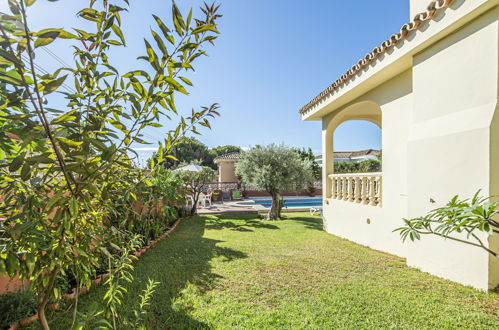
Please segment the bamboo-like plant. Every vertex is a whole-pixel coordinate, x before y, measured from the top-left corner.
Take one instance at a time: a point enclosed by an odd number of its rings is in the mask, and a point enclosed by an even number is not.
[[[55,284],[57,275],[77,267],[81,285],[89,285],[99,259],[110,253],[105,247],[112,243],[119,247],[121,241],[129,237],[108,224],[106,220],[112,211],[116,194],[127,194],[135,198],[134,190],[137,182],[114,181],[128,171],[136,171],[132,164],[132,143],[146,144],[141,133],[146,127],[162,127],[161,122],[178,119],[179,123],[160,146],[158,158],[169,157],[168,152],[186,132],[196,132],[199,125],[210,127],[210,119],[218,115],[216,104],[191,113],[188,117],[178,116],[174,97],[178,93],[187,94],[186,85],[193,85],[184,75],[200,56],[206,55],[204,46],[217,38],[216,20],[222,15],[217,14],[218,7],[205,5],[199,18],[193,18],[192,9],[185,18],[172,2],[172,28],[168,27],[160,17],[153,15],[156,25],[149,38],[144,39],[145,55],[138,58],[149,64],[148,70],[134,70],[122,74],[113,65],[109,50],[116,47],[125,47],[126,39],[121,29],[123,12],[127,10],[128,1],[88,0],[88,6],[78,12],[78,18],[94,24],[93,30],[49,28],[38,31],[31,31],[27,13],[36,0],[8,0],[11,14],[0,14],[0,127],[8,130],[0,131],[0,216],[5,217],[5,247],[0,256],[0,272],[29,279],[37,298],[37,309],[41,326],[45,329],[49,328],[45,313],[48,300],[62,296]],[[35,56],[39,48],[60,40],[67,39],[73,44],[74,62],[72,67],[63,66],[50,73],[41,72]],[[56,109],[50,105],[53,93],[61,93],[67,101],[67,107]],[[147,177],[144,182],[149,185]]]

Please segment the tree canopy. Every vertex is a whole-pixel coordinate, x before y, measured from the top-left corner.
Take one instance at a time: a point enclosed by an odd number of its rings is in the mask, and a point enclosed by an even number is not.
[[[306,184],[313,180],[312,160],[307,159],[303,159],[297,151],[284,145],[271,144],[266,146],[257,146],[247,152],[243,153],[240,160],[236,166],[236,174],[241,177],[242,182],[264,190],[271,194],[273,198],[272,206],[268,216],[269,220],[280,219],[280,192],[286,190],[300,190],[304,188]]]
[[[171,154],[176,158],[165,158],[161,163],[162,166],[169,169],[177,168],[182,162],[187,164],[195,162],[202,166],[206,166],[216,170],[217,165],[212,161],[217,157],[224,154],[241,151],[240,147],[231,145],[219,146],[214,148],[210,148],[194,137],[182,137],[179,141],[172,149]],[[155,153],[149,161],[150,164],[152,159],[157,159],[158,155]]]

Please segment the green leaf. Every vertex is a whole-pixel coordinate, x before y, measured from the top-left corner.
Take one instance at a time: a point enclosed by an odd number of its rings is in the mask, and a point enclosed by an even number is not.
[[[152,34],[158,46],[158,47],[162,52],[164,56],[168,56],[168,53],[167,48],[160,36],[153,30],[151,30],[151,34]]]
[[[191,81],[188,79],[184,77],[179,77],[182,81],[188,85],[192,86],[193,85]]]
[[[7,257],[6,264],[6,269],[8,273],[12,278],[20,268],[20,264],[18,258],[11,253],[9,253]]]
[[[46,95],[51,93],[57,90],[64,82],[67,77],[67,75],[65,75],[63,76],[53,80],[51,80],[48,82],[42,82],[43,89],[42,89],[44,94]]]
[[[126,41],[121,29],[118,25],[114,24],[112,26],[112,30],[120,39],[123,45],[126,45]]]
[[[46,29],[42,30],[37,33],[38,36],[34,44],[35,48],[48,45],[63,34],[66,38],[77,37],[67,32],[62,29],[58,29],[50,28],[51,29]]]
[[[22,165],[24,162],[26,154],[26,152],[24,152],[18,156],[12,160],[12,161],[9,165],[9,170],[10,172],[14,172],[18,170]]]
[[[8,4],[11,11],[14,15],[19,15],[21,13],[20,10],[19,6],[16,2],[12,0],[8,0]]]
[[[28,269],[29,273],[33,273],[33,271],[35,267],[35,258],[33,254],[27,254],[26,257],[26,262]]]
[[[78,111],[78,109],[74,109],[74,110],[69,111],[59,116],[52,121],[52,124],[56,124],[74,120],[76,119],[76,116],[72,116]]]
[[[57,137],[57,141],[58,140],[62,143],[66,144],[66,145],[75,147],[78,146],[79,146],[83,143],[81,142],[73,141],[63,137]]]
[[[199,26],[194,29],[193,29],[192,33],[195,34],[201,33],[207,31],[211,31],[217,33],[219,33],[219,31],[217,30],[215,25],[203,25]]]
[[[76,217],[78,214],[78,202],[76,198],[74,197],[72,197],[70,201],[69,210],[70,210],[70,214],[74,217]]]
[[[6,263],[5,260],[4,260],[0,258],[0,275],[3,275],[7,273],[6,267]]]
[[[165,76],[164,79],[166,81],[173,86],[174,89],[182,93],[187,95],[188,93],[184,87],[178,82],[172,78],[168,76]]]
[[[0,57],[5,59],[19,66],[24,66],[24,65],[20,58],[13,54],[0,48]]]
[[[175,29],[178,35],[182,36],[184,34],[185,24],[182,15],[174,1],[172,7],[172,9],[173,22],[174,22]]]
[[[167,28],[167,27],[158,16],[154,15],[152,15],[156,21],[164,36],[166,39],[170,34],[170,29]]]
[[[31,168],[30,164],[26,162],[23,166],[21,172],[21,179],[25,181],[29,180],[31,176]]]
[[[28,6],[28,7],[32,5],[37,1],[35,0],[24,0],[26,6]]]
[[[21,77],[18,73],[13,71],[10,71],[5,74],[4,73],[0,73],[0,81],[3,81],[13,85],[20,86],[24,85],[24,83]]]

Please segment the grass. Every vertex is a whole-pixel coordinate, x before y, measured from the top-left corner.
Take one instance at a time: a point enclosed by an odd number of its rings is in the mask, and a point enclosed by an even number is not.
[[[267,222],[258,220],[255,215],[201,216],[185,220],[171,236],[154,247],[137,263],[134,273],[136,279],[129,287],[121,314],[130,314],[149,277],[161,283],[154,294],[146,321],[147,327],[153,329],[204,328],[345,328],[353,329],[368,328],[402,328],[407,329],[450,328],[490,329],[499,327],[499,294],[482,292],[435,277],[406,266],[403,259],[367,248],[323,232],[320,218],[300,213],[288,214],[289,220]],[[93,302],[100,302],[104,289],[99,287],[80,299],[80,310],[84,313],[90,309]],[[52,315],[54,329],[68,328],[71,317],[70,312]]]

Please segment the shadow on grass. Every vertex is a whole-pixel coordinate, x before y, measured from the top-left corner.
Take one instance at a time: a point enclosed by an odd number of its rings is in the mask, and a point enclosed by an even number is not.
[[[310,229],[323,231],[324,230],[322,218],[318,217],[311,217],[313,216],[307,217],[295,217],[291,215],[287,214],[287,220],[295,221],[298,222],[302,223],[305,227],[305,228]]]
[[[255,219],[256,215],[254,214],[241,215],[237,215],[237,223],[233,221],[225,221],[228,220],[234,220],[234,215],[219,215],[208,217],[206,219],[206,229],[216,230],[229,229],[234,231],[247,232],[253,232],[253,229],[280,229],[277,226]]]
[[[147,329],[181,329],[208,328],[208,325],[194,318],[190,314],[195,304],[203,303],[202,294],[214,287],[222,276],[213,272],[209,261],[215,258],[222,258],[223,263],[247,257],[246,253],[217,245],[223,241],[203,237],[206,226],[207,217],[200,216],[184,220],[177,228],[174,233],[148,251],[135,265],[135,270],[133,271],[134,281],[126,285],[127,291],[123,298],[123,303],[117,312],[120,316],[132,319],[148,280],[151,279],[160,283],[156,288],[153,294],[144,320]],[[102,286],[96,288],[80,300],[80,311],[86,314],[96,303],[102,306],[102,298],[106,288]],[[57,329],[69,328],[70,316],[66,313],[51,324],[52,328]]]
[[[222,241],[203,237],[204,231],[208,228],[209,218],[203,216],[185,220],[171,237],[151,251],[151,255],[146,257],[137,269],[137,277],[143,280],[150,277],[161,282],[153,296],[148,321],[149,328],[206,328],[207,325],[191,317],[188,313],[195,308],[186,301],[190,301],[192,291],[195,300],[197,295],[202,294],[215,286],[217,281],[221,276],[212,272],[210,261],[214,258],[221,258],[225,262],[248,257],[245,253],[225,247],[218,246]],[[185,289],[187,293],[186,300],[182,298]]]

